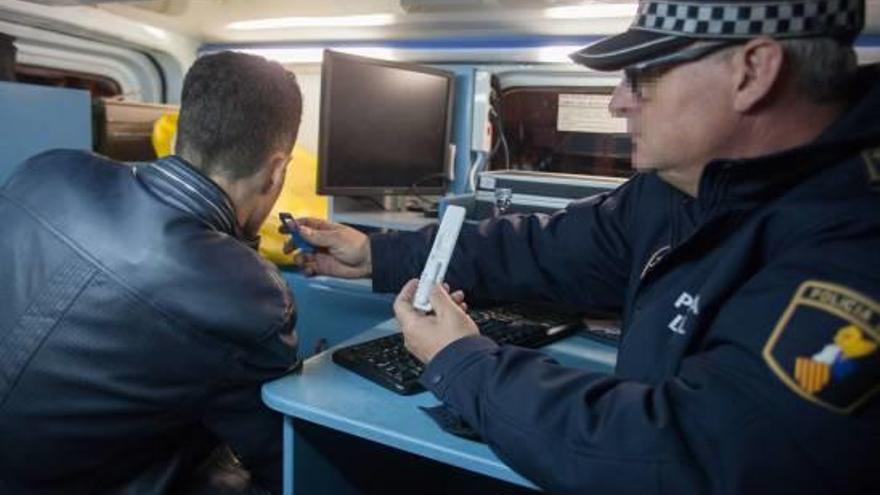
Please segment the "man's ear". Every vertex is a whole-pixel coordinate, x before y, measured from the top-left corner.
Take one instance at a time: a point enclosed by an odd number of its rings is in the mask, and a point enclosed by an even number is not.
[[[734,83],[734,109],[739,112],[744,113],[751,111],[766,99],[781,82],[784,59],[784,50],[781,44],[768,37],[760,37],[751,40],[735,53],[732,59]]]
[[[264,183],[263,193],[267,192],[273,189],[280,190],[284,182],[288,163],[291,159],[291,152],[277,151],[270,155],[269,160],[268,174]]]

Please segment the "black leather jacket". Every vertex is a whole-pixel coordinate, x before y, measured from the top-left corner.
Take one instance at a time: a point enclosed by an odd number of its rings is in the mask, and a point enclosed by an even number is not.
[[[41,154],[22,164],[0,191],[0,494],[175,493],[186,476],[216,445],[228,444],[262,487],[280,492],[281,464],[281,417],[262,405],[259,384],[296,367],[295,312],[291,292],[276,268],[243,242],[230,200],[218,186],[177,157],[130,166],[84,152],[61,150]]]

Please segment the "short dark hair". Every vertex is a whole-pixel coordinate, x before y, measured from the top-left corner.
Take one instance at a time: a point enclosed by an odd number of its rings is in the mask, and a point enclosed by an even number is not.
[[[257,56],[235,52],[225,51],[199,57],[186,75],[183,86],[176,147],[178,153],[192,160],[194,165],[208,175],[219,175],[232,179],[239,179],[253,175],[274,151],[291,149],[298,133],[302,110],[302,97],[295,75],[278,64]]]

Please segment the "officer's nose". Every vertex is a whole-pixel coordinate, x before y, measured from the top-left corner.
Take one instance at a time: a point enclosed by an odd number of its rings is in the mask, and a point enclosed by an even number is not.
[[[609,111],[613,117],[625,117],[631,114],[637,103],[635,96],[625,80],[621,80],[615,88],[612,94],[612,97],[609,103]]]

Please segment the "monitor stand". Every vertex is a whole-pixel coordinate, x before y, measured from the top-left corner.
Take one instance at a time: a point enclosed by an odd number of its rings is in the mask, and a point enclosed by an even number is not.
[[[424,208],[407,208],[408,204],[422,205],[415,197],[401,196],[377,196],[363,197],[331,196],[329,203],[330,221],[359,226],[397,230],[415,230],[435,222],[437,215],[435,206],[432,216],[430,209],[427,213]]]

